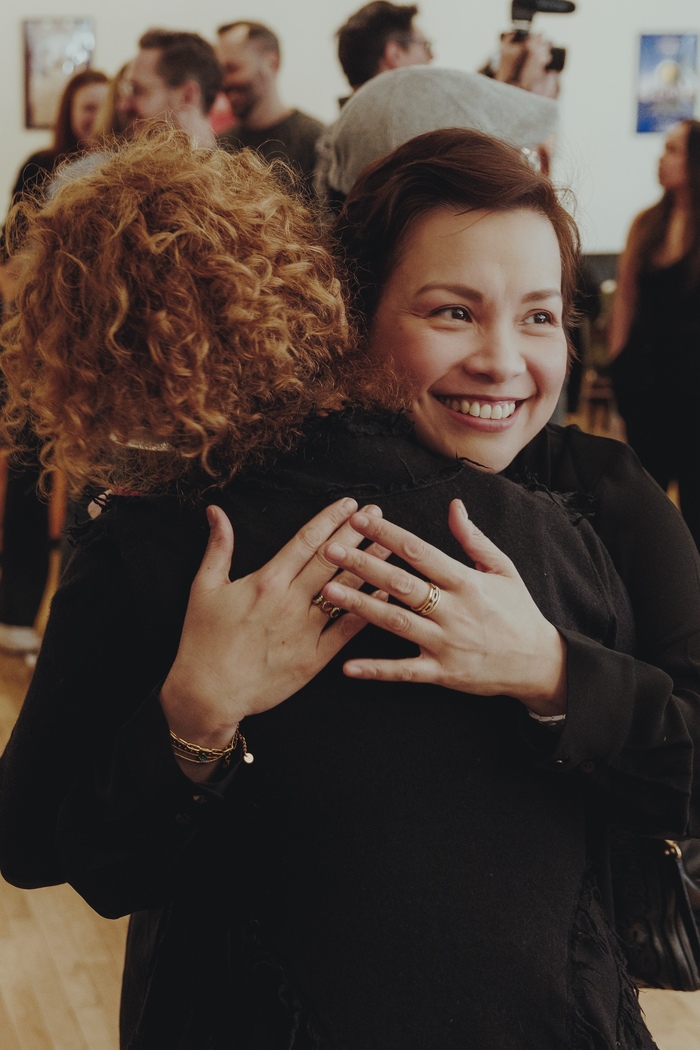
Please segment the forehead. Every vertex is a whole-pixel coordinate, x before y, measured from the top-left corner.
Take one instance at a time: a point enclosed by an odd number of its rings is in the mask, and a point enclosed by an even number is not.
[[[160,49],[154,48],[140,50],[130,67],[127,75],[130,82],[135,83],[156,83],[165,86],[165,80],[158,74],[157,69],[161,54]]]
[[[688,126],[681,124],[677,124],[668,131],[666,138],[666,144],[676,148],[685,148],[686,142],[688,135]]]
[[[80,106],[100,104],[106,96],[108,89],[108,85],[104,83],[96,83],[83,85],[77,89],[73,98],[73,106]]]
[[[232,29],[219,37],[217,49],[221,61],[231,64],[243,64],[251,60],[260,51],[255,43],[248,40],[248,29],[244,25]]]
[[[420,215],[410,226],[399,247],[395,266],[405,274],[409,269],[419,278],[427,270],[442,272],[463,270],[465,266],[474,271],[484,271],[495,265],[522,271],[523,277],[533,269],[544,269],[561,274],[560,246],[553,226],[549,218],[540,212],[523,209],[508,211],[475,210],[462,213],[442,206]]]

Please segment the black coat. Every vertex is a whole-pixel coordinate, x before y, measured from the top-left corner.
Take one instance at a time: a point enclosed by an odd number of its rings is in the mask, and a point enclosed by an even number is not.
[[[263,564],[314,513],[340,494],[380,503],[385,516],[464,560],[446,525],[449,500],[462,497],[473,520],[513,559],[538,605],[567,638],[569,709],[561,735],[537,725],[513,699],[472,697],[431,686],[357,682],[343,677],[335,660],[309,686],[274,710],[246,720],[246,737],[257,760],[215,784],[193,785],[173,760],[157,690],[174,658],[188,593],[208,536],[201,500],[121,498],[88,530],[57,594],[32,686],[0,768],[0,860],[6,878],[24,887],[69,880],[91,905],[107,916],[133,912],[127,956],[121,1045],[132,1048],[279,1048],[543,1050],[582,1047],[653,1047],[622,967],[597,886],[607,820],[659,835],[687,832],[697,714],[673,694],[669,675],[634,658],[629,603],[604,549],[581,514],[566,514],[552,497],[435,457],[405,436],[380,427],[326,424],[306,448],[264,478],[232,485],[217,497],[234,522],[234,576]],[[350,645],[351,652],[401,655],[405,644],[368,627]]]

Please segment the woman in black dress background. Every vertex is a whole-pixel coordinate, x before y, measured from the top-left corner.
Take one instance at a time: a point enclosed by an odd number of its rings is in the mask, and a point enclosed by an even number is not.
[[[673,479],[678,483],[681,511],[696,542],[700,546],[700,432],[696,402],[700,387],[700,120],[684,120],[669,130],[657,173],[664,193],[660,201],[634,218],[620,263],[611,325],[610,350],[618,408],[625,421],[628,439],[646,469],[665,490]]]

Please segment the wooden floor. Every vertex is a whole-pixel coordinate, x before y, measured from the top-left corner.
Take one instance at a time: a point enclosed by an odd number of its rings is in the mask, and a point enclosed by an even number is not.
[[[0,1050],[118,1050],[118,999],[127,920],[110,921],[99,917],[70,887],[64,886],[28,891],[19,890],[0,879]],[[30,673],[21,658],[0,654],[0,747],[4,748],[28,684]]]
[[[94,914],[76,893],[66,886],[28,891],[18,890],[0,879],[0,1050],[116,1050],[119,988],[127,920],[108,921]],[[700,1050],[700,993],[646,991],[640,994],[649,1026],[661,1050]],[[27,687],[30,673],[20,658],[0,654],[0,749],[4,748]],[[616,420],[581,419],[588,429],[615,431]]]

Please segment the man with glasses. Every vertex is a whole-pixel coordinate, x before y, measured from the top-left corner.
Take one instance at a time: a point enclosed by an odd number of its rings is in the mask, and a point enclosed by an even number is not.
[[[337,32],[339,61],[353,91],[379,73],[404,66],[429,64],[433,57],[431,43],[414,23],[419,9],[414,5],[397,5],[385,0],[375,0],[353,14]]]
[[[415,22],[418,11],[417,5],[397,5],[386,0],[374,0],[353,14],[337,32],[339,60],[353,93],[380,73],[406,66],[430,64],[433,57],[431,42],[426,38]],[[328,179],[335,125],[331,124],[316,142],[316,165],[314,179],[314,189],[327,222],[331,222],[339,203],[335,198]],[[341,108],[347,100],[345,96],[339,100]]]

